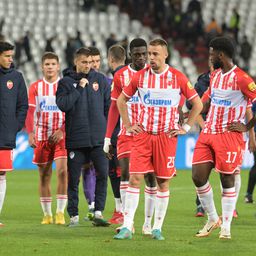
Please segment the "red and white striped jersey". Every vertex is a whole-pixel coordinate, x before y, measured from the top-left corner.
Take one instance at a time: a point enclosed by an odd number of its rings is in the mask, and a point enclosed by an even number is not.
[[[32,84],[29,89],[29,105],[36,107],[36,131],[35,136],[38,141],[48,140],[49,136],[50,136],[58,129],[62,127],[65,121],[65,114],[57,107],[56,102],[56,92],[58,84],[59,79],[53,83],[48,83],[45,79],[39,80]]]
[[[113,80],[113,88],[111,94],[111,99],[116,101],[119,96],[124,88],[129,85],[130,82],[132,78],[137,71],[133,69],[132,69],[130,65],[124,67],[115,73]],[[137,123],[138,123],[138,119],[141,106],[141,103],[139,102],[139,98],[137,93],[135,93],[127,103],[128,111],[129,118],[132,124],[133,125]],[[120,120],[120,130],[119,135],[124,135],[133,136],[131,133],[127,132],[122,122],[122,120]]]
[[[206,97],[210,97],[211,101],[210,107],[207,116],[203,132],[211,134],[223,133],[227,130],[227,126],[233,122],[240,122],[244,123],[245,115],[248,104],[250,104],[249,99],[253,102],[256,100],[256,86],[252,78],[248,76],[245,72],[236,66],[234,66],[231,70],[223,74],[221,68],[213,72],[210,79],[210,86],[206,93]]]
[[[139,122],[147,133],[158,134],[163,132],[167,132],[172,129],[179,129],[178,121],[179,119],[178,107],[182,93],[188,100],[190,100],[198,96],[196,92],[186,76],[184,74],[166,64],[166,69],[161,74],[157,74],[149,67],[137,72],[133,77],[129,85],[123,89],[123,92],[126,97],[131,98],[137,91],[142,105],[139,117]]]

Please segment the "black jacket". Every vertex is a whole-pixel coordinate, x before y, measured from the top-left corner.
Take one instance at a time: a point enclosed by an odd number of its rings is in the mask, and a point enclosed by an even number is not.
[[[67,149],[74,149],[78,148],[100,146],[104,144],[105,131],[106,131],[107,116],[110,104],[110,93],[111,89],[104,75],[93,70],[92,70],[87,74],[77,73],[70,69],[68,69],[63,72],[64,78],[59,81],[58,88],[56,94],[56,102],[60,110],[65,111],[66,145]],[[88,79],[89,83],[85,88],[79,87],[79,82],[83,77]]]
[[[12,68],[6,69],[0,68],[0,148],[4,148],[11,149],[16,147],[16,136],[17,132],[23,128],[25,121],[28,108],[28,100],[26,84],[25,85],[24,79],[21,73]]]

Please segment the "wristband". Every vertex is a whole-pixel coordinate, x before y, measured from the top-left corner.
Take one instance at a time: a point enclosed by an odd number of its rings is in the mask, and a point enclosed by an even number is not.
[[[182,125],[183,131],[184,129],[187,133],[191,128],[191,126],[186,123]]]

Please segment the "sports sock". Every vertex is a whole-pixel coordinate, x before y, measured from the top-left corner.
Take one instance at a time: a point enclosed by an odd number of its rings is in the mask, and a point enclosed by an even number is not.
[[[56,194],[58,195],[56,196],[57,202],[57,208],[56,213],[60,212],[63,213],[64,213],[65,208],[67,203],[67,195]]]
[[[169,190],[163,192],[157,191],[155,203],[155,212],[153,229],[159,229],[161,230],[163,223],[167,210],[169,201],[169,197],[170,195]]]
[[[207,183],[204,185],[200,187],[196,187],[196,189],[198,196],[203,208],[207,214],[208,216],[208,220],[211,221],[217,222],[218,220],[218,215],[215,206],[213,196],[213,190],[208,180]]]
[[[44,216],[47,215],[52,216],[51,203],[52,205],[52,197],[40,197],[40,201],[41,205],[44,215]]]
[[[121,181],[120,184],[120,193],[122,205],[122,212],[124,212],[125,208],[125,207],[126,191],[128,187],[129,183],[129,181]]]
[[[235,208],[236,200],[236,196],[235,187],[231,187],[233,188],[223,188],[222,199],[222,227],[223,227],[228,230],[230,230],[231,223],[233,215],[233,212]]]
[[[154,212],[155,204],[155,200],[157,192],[157,187],[151,187],[145,186],[144,194],[145,196],[145,211],[144,209],[145,217],[144,226],[150,226],[151,228],[151,223]]]
[[[140,190],[141,189],[128,186],[127,190],[126,191],[125,207],[124,216],[124,220],[123,227],[127,227],[131,232],[133,227],[134,217],[135,213],[138,206],[140,193]]]
[[[6,175],[0,175],[0,214],[3,206],[3,205],[5,197],[6,191]]]

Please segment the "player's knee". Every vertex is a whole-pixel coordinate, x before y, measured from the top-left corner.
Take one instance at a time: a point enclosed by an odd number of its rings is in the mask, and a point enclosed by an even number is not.
[[[156,187],[156,181],[154,173],[148,173],[144,175],[145,182],[148,187]]]
[[[0,175],[3,176],[7,173],[6,172],[0,171]]]
[[[136,175],[131,175],[129,180],[129,184],[134,187],[139,187],[141,182],[141,178],[142,180],[143,175],[139,175],[135,174]]]
[[[202,178],[197,172],[192,172],[192,179],[196,187],[200,187],[204,185],[205,183],[206,185],[207,179],[206,181],[203,179]]]

